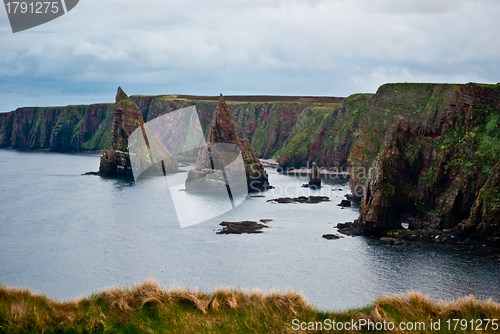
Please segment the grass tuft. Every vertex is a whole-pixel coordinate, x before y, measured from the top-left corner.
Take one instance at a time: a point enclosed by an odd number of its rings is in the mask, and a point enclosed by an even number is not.
[[[228,288],[217,289],[212,293],[197,291],[191,291],[181,288],[166,290],[151,279],[144,283],[125,288],[112,287],[86,298],[73,301],[59,302],[23,289],[0,287],[0,333],[156,333],[304,333],[294,325],[294,319],[304,324],[304,328],[311,326],[315,328],[306,332],[329,332],[322,327],[328,319],[343,322],[357,321],[364,319],[373,322],[421,322],[427,324],[440,318],[443,325],[447,319],[500,319],[500,305],[491,300],[481,301],[472,296],[452,301],[442,301],[434,302],[428,297],[418,292],[383,297],[376,300],[373,305],[343,312],[326,312],[315,309],[301,295],[291,291],[283,293],[273,290],[268,293],[255,289],[250,292]],[[372,331],[361,329],[359,333],[367,333]]]

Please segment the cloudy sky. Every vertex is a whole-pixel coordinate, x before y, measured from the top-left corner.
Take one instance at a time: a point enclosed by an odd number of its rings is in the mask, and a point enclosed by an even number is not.
[[[22,106],[43,106],[113,102],[119,84],[129,94],[173,94],[224,95],[241,94],[343,96],[361,92],[375,92],[380,85],[389,82],[444,82],[459,83],[473,82],[500,83],[500,0],[492,0],[177,0],[80,0],[79,4],[64,16],[38,27],[12,34],[5,8],[0,8],[0,111],[10,111]]]

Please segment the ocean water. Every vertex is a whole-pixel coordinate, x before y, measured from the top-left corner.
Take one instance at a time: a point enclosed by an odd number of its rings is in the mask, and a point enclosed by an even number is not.
[[[459,246],[427,245],[403,248],[385,245],[378,240],[362,237],[345,237],[338,240],[325,240],[321,235],[336,232],[336,223],[356,220],[358,215],[357,208],[342,208],[337,205],[349,190],[346,179],[329,180],[321,191],[299,187],[308,180],[306,176],[284,176],[269,168],[270,183],[277,188],[258,194],[265,197],[248,197],[235,209],[202,223],[184,228],[180,227],[170,193],[144,190],[129,181],[81,175],[86,172],[99,170],[99,156],[94,154],[65,154],[0,150],[0,285],[24,287],[59,300],[66,300],[88,295],[110,286],[126,287],[152,278],[167,288],[179,286],[206,291],[228,286],[250,290],[254,288],[283,291],[290,289],[302,293],[310,303],[323,310],[338,310],[368,305],[378,296],[415,290],[428,294],[434,299],[447,299],[470,295],[500,301],[500,263],[498,254]],[[259,220],[272,219],[262,234],[217,235],[221,221]],[[277,204],[266,201],[273,197],[309,195],[328,195],[332,201],[315,204]],[[206,214],[190,201],[176,208],[203,219]]]

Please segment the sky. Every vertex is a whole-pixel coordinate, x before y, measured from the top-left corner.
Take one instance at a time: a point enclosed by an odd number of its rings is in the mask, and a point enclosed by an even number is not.
[[[77,6],[65,15],[40,26],[13,34],[4,8],[0,8],[0,113],[28,106],[53,106],[113,102],[118,85],[129,95],[191,94],[198,95],[280,95],[347,96],[357,93],[375,93],[380,85],[390,82],[500,83],[500,0],[495,0],[159,0],[80,0]]]

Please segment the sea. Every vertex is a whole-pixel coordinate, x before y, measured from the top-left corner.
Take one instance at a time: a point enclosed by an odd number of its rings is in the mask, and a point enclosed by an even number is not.
[[[350,191],[348,180],[341,176],[326,178],[320,191],[301,187],[308,179],[307,175],[282,175],[272,168],[266,168],[270,182],[276,188],[246,196],[235,207],[208,213],[204,208],[211,200],[176,189],[154,191],[137,186],[133,180],[108,178],[82,174],[99,169],[99,154],[70,154],[2,149],[0,153],[0,285],[28,289],[59,301],[76,299],[113,286],[125,288],[153,279],[167,289],[180,287],[208,292],[227,287],[247,290],[280,291],[292,290],[301,294],[315,307],[324,311],[344,310],[366,306],[379,297],[411,291],[419,291],[438,301],[471,295],[500,302],[500,255],[487,249],[475,249],[467,246],[430,244],[405,247],[387,245],[375,238],[343,236],[336,240],[325,240],[324,234],[341,234],[335,229],[338,223],[351,222],[358,217],[358,208],[337,206]],[[217,234],[223,221],[235,222],[247,220],[258,222],[262,219],[271,219],[259,234]],[[281,197],[311,196],[326,196],[331,200],[318,203],[275,203],[268,200]],[[182,228],[178,217],[184,212],[199,222]],[[185,169],[194,168],[187,163]]]

